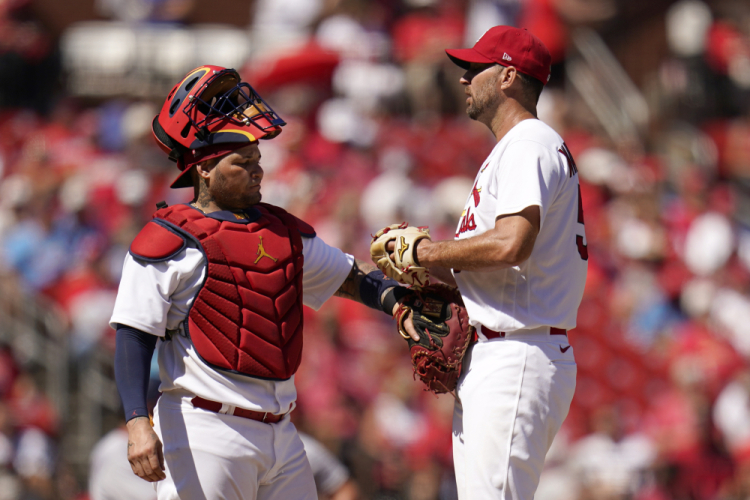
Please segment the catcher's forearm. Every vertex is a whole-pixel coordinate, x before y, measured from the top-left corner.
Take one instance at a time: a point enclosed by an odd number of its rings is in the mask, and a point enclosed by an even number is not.
[[[338,290],[334,294],[335,296],[350,299],[372,307],[371,301],[364,300],[362,296],[362,285],[370,273],[375,272],[382,274],[377,267],[372,264],[356,259],[349,274]],[[380,293],[380,301],[381,303],[390,288],[397,285],[397,283],[388,279],[383,274],[382,279],[386,281],[386,285]]]
[[[422,266],[431,268],[436,266],[458,270],[468,270],[472,271],[505,268],[519,265],[528,259],[533,249],[539,226],[539,216],[538,207],[530,207],[519,214],[498,219],[494,228],[478,236],[455,241],[420,241],[417,247],[417,259]]]
[[[148,417],[147,400],[147,390],[149,378],[151,360],[157,341],[157,337],[129,326],[118,324],[117,328],[114,367],[116,384],[123,404],[124,415],[126,421],[138,417]]]

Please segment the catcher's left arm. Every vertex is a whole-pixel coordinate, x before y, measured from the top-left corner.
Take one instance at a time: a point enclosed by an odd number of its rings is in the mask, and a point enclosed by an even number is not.
[[[378,271],[378,268],[372,264],[356,259],[349,274],[337,291],[333,294],[336,296],[356,301],[363,304],[368,305],[362,296],[362,284],[373,272]],[[415,341],[419,341],[420,337],[415,328],[410,314],[403,319],[402,325],[405,332]],[[385,304],[393,301],[388,300],[389,294],[393,294],[396,287],[390,287],[383,291],[380,298],[380,302]],[[401,299],[396,301],[390,311],[383,311],[394,316],[399,311],[400,305],[407,297],[401,297]]]

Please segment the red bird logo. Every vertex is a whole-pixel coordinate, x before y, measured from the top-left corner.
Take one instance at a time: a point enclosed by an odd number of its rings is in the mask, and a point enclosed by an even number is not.
[[[480,196],[481,188],[477,188],[476,181],[471,193],[472,194],[475,206],[476,207],[477,207],[479,202],[480,202]]]

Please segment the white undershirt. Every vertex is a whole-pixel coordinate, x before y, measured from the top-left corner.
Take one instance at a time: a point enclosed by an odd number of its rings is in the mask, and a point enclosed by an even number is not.
[[[122,276],[110,325],[123,324],[163,338],[167,329],[174,330],[179,328],[200,288],[206,269],[202,252],[188,239],[188,246],[171,260],[155,263],[142,262],[128,254],[125,259]],[[284,381],[270,381],[212,369],[199,358],[191,341],[184,336],[174,335],[170,341],[158,343],[158,353],[161,383],[160,391],[181,391],[210,400],[247,409],[276,413],[284,413],[292,409],[297,396],[293,377]],[[303,239],[303,304],[316,310],[337,291],[353,267],[354,257],[328,245],[318,237]]]
[[[569,329],[575,328],[577,312],[583,293],[588,263],[582,257],[575,242],[578,235],[585,241],[584,225],[578,222],[579,208],[579,190],[578,175],[567,160],[563,140],[552,128],[535,118],[519,122],[499,141],[477,174],[473,193],[469,194],[456,234],[456,240],[474,237],[494,228],[498,216],[518,213],[529,206],[538,206],[540,210],[540,230],[529,258],[519,266],[498,270],[464,271],[454,274],[473,325],[483,325],[495,331],[510,331],[548,326]]]

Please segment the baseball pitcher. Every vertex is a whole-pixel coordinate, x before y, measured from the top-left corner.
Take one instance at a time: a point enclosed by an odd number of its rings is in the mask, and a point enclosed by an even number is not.
[[[388,275],[405,281],[415,269],[424,270],[418,280],[427,281],[429,272],[445,281],[456,281],[477,340],[467,351],[457,383],[453,423],[453,449],[459,499],[533,500],[547,452],[568,412],[575,388],[576,368],[573,349],[568,342],[567,331],[574,328],[586,278],[588,255],[577,170],[567,146],[554,130],[537,119],[536,106],[540,94],[550,75],[550,54],[541,41],[526,30],[501,25],[488,30],[471,49],[446,50],[451,60],[466,71],[459,82],[465,87],[467,115],[489,127],[498,142],[478,172],[452,241],[432,241],[428,236],[409,243],[406,228],[390,226],[382,253],[375,248],[384,241],[373,243],[373,257]]]

